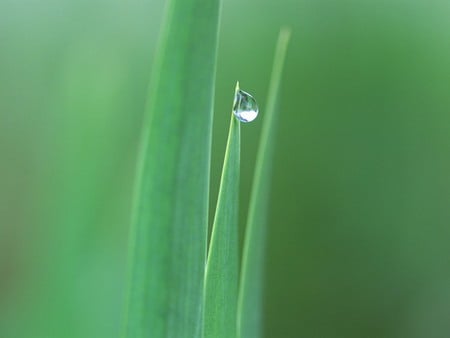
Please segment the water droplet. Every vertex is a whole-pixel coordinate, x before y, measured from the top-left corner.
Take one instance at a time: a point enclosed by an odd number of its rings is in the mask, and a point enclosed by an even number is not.
[[[257,117],[258,113],[258,107],[255,99],[249,94],[239,89],[237,89],[234,101],[233,108],[233,112],[237,119],[242,122],[251,122]]]

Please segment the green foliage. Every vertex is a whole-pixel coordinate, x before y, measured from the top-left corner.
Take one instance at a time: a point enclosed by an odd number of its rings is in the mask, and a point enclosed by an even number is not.
[[[145,127],[139,177],[130,247],[131,265],[125,337],[129,338],[148,337],[200,337],[202,324],[203,287],[206,253],[209,177],[212,113],[219,7],[219,0],[172,0],[169,4],[149,98],[149,114]]]
[[[238,216],[239,194],[240,158],[240,123],[232,112],[229,133],[222,173],[220,187],[208,255],[205,283],[205,338],[236,338],[236,324],[239,264],[238,259]],[[236,84],[235,96],[239,89],[239,84]]]
[[[271,65],[272,45],[280,24],[287,23],[296,33],[290,46],[283,83],[282,110],[280,114],[270,197],[264,299],[264,325],[266,337],[387,338],[421,338],[450,337],[448,315],[450,311],[449,229],[450,115],[450,43],[450,7],[447,1],[362,0],[344,1],[224,1],[221,24],[211,176],[212,193],[217,194],[229,120],[228,112],[231,86],[239,78],[259,101],[265,99]],[[118,336],[123,306],[131,195],[149,71],[155,77],[158,68],[152,66],[165,1],[28,0],[22,1],[0,1],[0,332],[1,338],[114,338]],[[260,127],[267,111],[263,103],[259,119],[242,129],[240,224],[244,224]],[[200,7],[187,15],[199,20]],[[191,28],[185,24],[179,34],[184,36]],[[202,90],[193,83],[190,90]]]
[[[273,156],[277,123],[277,104],[283,66],[290,35],[290,30],[284,29],[280,33],[276,49],[266,108],[254,176],[244,242],[244,246],[239,294],[238,320],[239,338],[256,338],[262,336],[262,312],[263,304],[262,300],[263,292],[264,266],[267,219],[267,215],[269,197]]]
[[[205,289],[205,338],[231,338],[235,337],[252,338],[262,336],[262,326],[261,317],[263,304],[262,299],[263,275],[266,226],[272,163],[275,139],[277,113],[276,108],[284,61],[290,36],[290,30],[284,28],[280,33],[275,56],[266,108],[256,166],[247,224],[240,284],[238,293],[238,225],[239,190],[240,164],[240,122],[232,115],[219,192],[207,262]],[[239,82],[236,86],[235,96],[239,89]]]

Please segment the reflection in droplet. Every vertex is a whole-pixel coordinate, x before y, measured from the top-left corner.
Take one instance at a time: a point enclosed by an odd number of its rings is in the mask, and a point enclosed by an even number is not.
[[[234,101],[233,108],[233,112],[237,119],[242,122],[251,122],[257,117],[258,113],[258,107],[255,99],[249,94],[239,89],[237,89]]]

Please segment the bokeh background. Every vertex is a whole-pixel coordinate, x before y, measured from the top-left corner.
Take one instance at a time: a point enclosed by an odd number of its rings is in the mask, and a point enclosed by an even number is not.
[[[282,24],[293,28],[283,84],[270,210],[265,318],[266,337],[349,338],[450,338],[450,4],[447,0],[311,0],[249,1],[224,0],[219,47],[213,145],[211,206],[215,204],[235,81],[259,100],[263,117],[276,37]],[[132,189],[138,141],[155,50],[165,1],[45,0],[0,0],[0,336],[6,338],[102,338],[119,337],[122,310]],[[241,219],[244,223],[262,118],[243,127]]]

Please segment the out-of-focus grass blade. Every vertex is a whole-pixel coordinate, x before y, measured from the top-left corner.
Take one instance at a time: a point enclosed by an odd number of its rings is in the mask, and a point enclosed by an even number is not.
[[[243,252],[238,305],[238,333],[240,338],[257,338],[262,336],[262,301],[264,266],[264,257],[266,237],[267,210],[268,206],[273,154],[277,121],[276,108],[283,66],[290,35],[290,29],[282,29],[279,35],[269,88],[268,97],[257,158],[249,208]]]
[[[143,137],[139,179],[137,183],[136,203],[130,241],[130,277],[125,324],[125,334],[126,338],[145,337],[201,337],[204,299],[204,278],[206,257],[209,175],[211,144],[212,114],[220,0],[171,0],[168,5],[150,90],[148,116]]]
[[[223,167],[216,211],[214,219],[210,244],[208,254],[205,283],[205,321],[204,338],[236,338],[236,325],[238,281],[238,209],[240,158],[240,123],[232,112],[228,138]],[[235,97],[239,87],[237,83]]]

